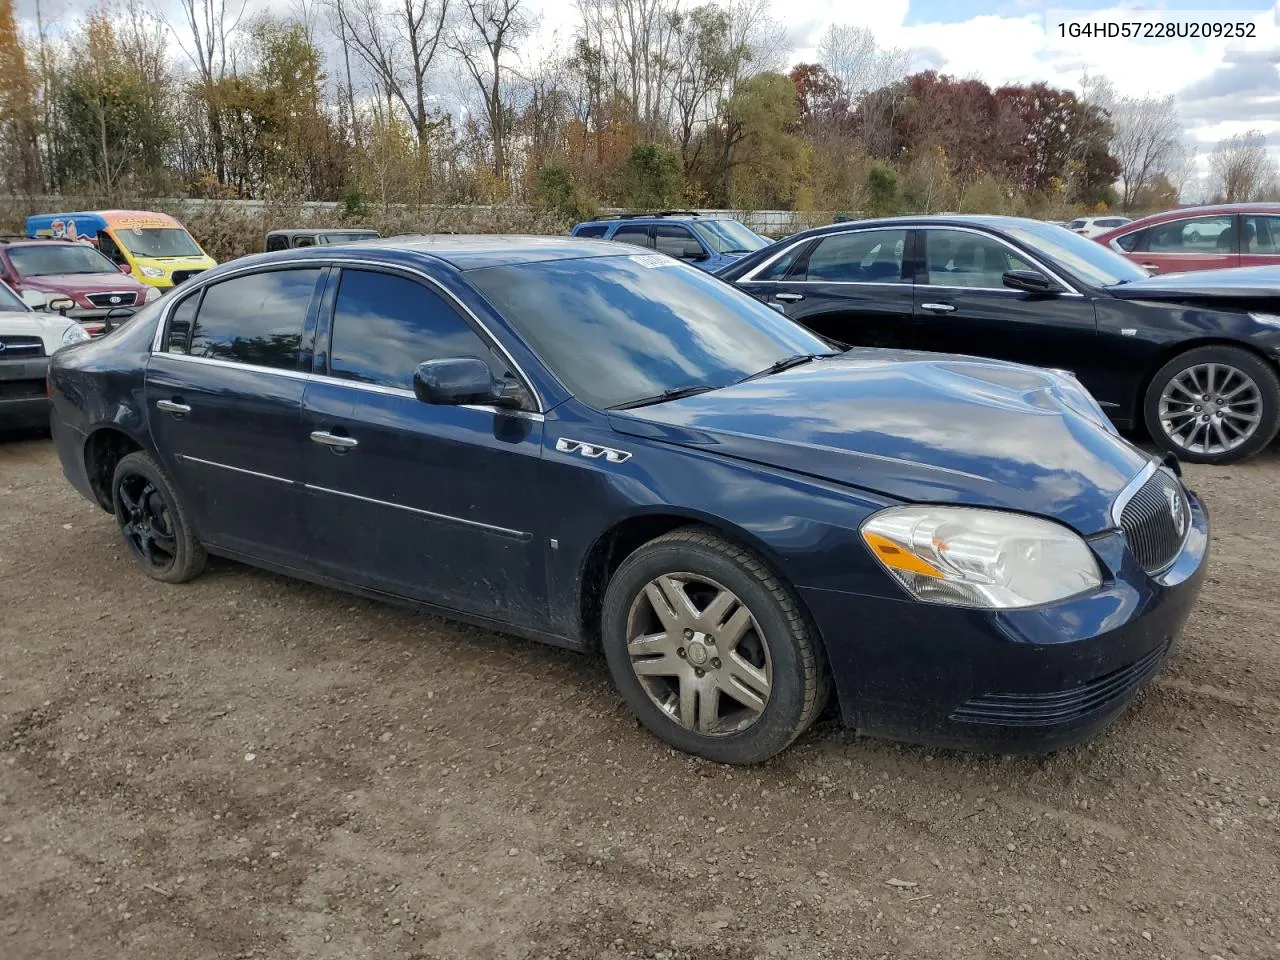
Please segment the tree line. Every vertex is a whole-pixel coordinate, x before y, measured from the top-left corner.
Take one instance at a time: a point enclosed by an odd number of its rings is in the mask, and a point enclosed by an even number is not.
[[[573,33],[546,49],[526,0],[295,0],[290,15],[252,15],[239,0],[180,0],[181,17],[168,21],[146,0],[100,5],[69,25],[46,22],[37,1],[35,23],[20,30],[11,0],[0,2],[0,189],[12,195],[65,194],[339,200],[355,211],[377,204],[522,202],[579,217],[601,204],[649,208],[682,205],[887,213],[948,210],[1060,215],[1089,210],[1145,211],[1174,205],[1196,169],[1171,97],[1123,97],[1103,77],[1084,77],[1079,93],[1038,83],[998,86],[930,71],[912,72],[907,52],[881,46],[865,28],[832,25],[823,36],[815,62],[786,67],[790,58],[768,0],[692,4],[687,0],[579,0]],[[1251,132],[1220,143],[1209,158],[1214,191],[1228,201],[1275,195],[1276,175],[1262,136]]]

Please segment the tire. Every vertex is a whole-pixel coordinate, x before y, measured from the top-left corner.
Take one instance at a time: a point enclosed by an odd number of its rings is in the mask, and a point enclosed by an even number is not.
[[[674,748],[718,762],[741,764],[760,763],[781,752],[812,724],[825,705],[830,685],[824,655],[816,633],[791,589],[753,552],[702,527],[683,527],[647,543],[624,560],[606,587],[602,612],[602,645],[615,684],[644,726]],[[628,641],[633,633],[645,636],[633,652]],[[661,619],[654,591],[665,613],[677,620]],[[680,595],[690,604],[677,615]]]
[[[1271,443],[1280,428],[1280,379],[1272,365],[1246,349],[1223,345],[1198,347],[1175,356],[1155,373],[1143,399],[1144,420],[1154,443],[1184,461],[1209,464],[1227,464],[1252,457]],[[1209,421],[1189,419],[1208,415]],[[1187,389],[1199,386],[1204,392]]]
[[[206,552],[193,533],[184,510],[169,478],[149,454],[139,451],[124,456],[116,466],[112,481],[112,498],[114,512],[129,550],[150,577],[168,583],[182,583],[190,580],[203,571],[207,558]]]

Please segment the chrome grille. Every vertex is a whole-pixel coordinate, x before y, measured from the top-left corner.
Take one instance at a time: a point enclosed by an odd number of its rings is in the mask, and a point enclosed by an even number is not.
[[[39,337],[11,335],[0,335],[0,358],[7,359],[29,359],[44,356],[43,342]]]
[[[137,292],[106,292],[104,293],[96,293],[87,295],[87,299],[93,304],[98,307],[133,306],[137,301]]]
[[[186,270],[175,270],[172,274],[172,281],[175,286],[180,284],[202,272],[203,268],[198,269]]]
[[[1136,491],[1122,509],[1120,516],[1120,525],[1129,548],[1145,571],[1152,574],[1162,571],[1174,561],[1183,546],[1190,526],[1190,506],[1184,489],[1178,478],[1166,468],[1160,468]]]

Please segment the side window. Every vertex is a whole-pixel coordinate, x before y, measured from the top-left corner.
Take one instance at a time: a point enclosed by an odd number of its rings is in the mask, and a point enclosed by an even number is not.
[[[164,350],[170,353],[187,354],[189,345],[192,324],[201,295],[197,292],[183,299],[174,309],[170,316],[168,330]]]
[[[1012,270],[1031,270],[1036,269],[1004,244],[992,238],[966,231],[937,229],[925,231],[926,245],[926,283],[936,286],[1003,289],[1003,273]]]
[[[698,252],[696,256],[701,257],[704,252],[701,246],[688,228],[673,224],[660,224],[654,226],[655,246],[658,251],[673,257],[684,259],[686,255],[686,250],[696,248]]]
[[[755,276],[752,280],[771,281],[780,281],[784,278],[804,250],[808,247],[808,243],[801,242],[797,244],[790,250],[784,254]]]
[[[315,245],[315,237],[303,235],[295,237],[294,244],[295,247],[307,247]]]
[[[1132,232],[1125,234],[1115,239],[1115,243],[1123,250],[1127,253],[1135,252],[1142,245],[1142,241],[1149,232],[1149,230],[1137,230]]]
[[[284,236],[278,235],[272,235],[267,238],[266,251],[271,252],[287,249],[288,245],[287,240]]]
[[[263,272],[234,278],[207,286],[194,323],[187,352],[193,356],[220,359],[282,369],[294,369],[307,314],[321,269],[312,268]]]
[[[1248,216],[1243,219],[1244,234],[1242,238],[1241,253],[1280,255],[1280,216]]]
[[[603,238],[607,232],[608,228],[607,224],[590,224],[580,227],[575,233],[575,236],[585,238]]]
[[[392,274],[360,270],[343,270],[336,300],[330,351],[330,372],[333,377],[412,390],[415,367],[426,360],[454,357],[476,357],[486,361],[497,377],[508,374],[506,366],[472,327],[441,295],[415,280]]]
[[[611,239],[618,242],[636,244],[641,246],[650,247],[649,232],[649,226],[622,226],[617,229]]]
[[[99,231],[97,235],[98,250],[117,264],[122,264],[127,262],[125,258],[117,245],[106,231]]]
[[[1230,216],[1192,218],[1156,225],[1149,228],[1148,251],[1154,253],[1227,253],[1235,251],[1235,233]]]
[[[834,234],[823,238],[809,256],[805,277],[807,281],[844,282],[878,282],[889,283],[902,282],[902,266],[907,234],[905,230],[870,230]]]

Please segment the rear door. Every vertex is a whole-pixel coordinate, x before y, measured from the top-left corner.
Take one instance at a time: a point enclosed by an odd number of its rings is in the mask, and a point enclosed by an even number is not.
[[[1163,274],[1239,266],[1240,262],[1237,218],[1230,214],[1180,219],[1157,224],[1117,239],[1117,244],[1130,259],[1151,270]]]
[[[1002,277],[1008,270],[1032,270],[1052,276],[1049,270],[998,237],[972,230],[928,228],[921,231],[924,250],[915,286],[916,330],[915,345],[923,350],[993,358],[1070,370],[1085,380],[1096,359],[1096,323],[1093,299],[1073,292],[1049,296],[1032,295],[1004,287]]]
[[[1280,215],[1241,215],[1242,230],[1240,266],[1252,266],[1280,264]]]
[[[318,294],[325,271],[318,266],[255,272],[223,280],[181,298],[170,313],[159,350],[148,361],[145,390],[148,419],[155,446],[180,491],[198,536],[211,546],[278,563],[298,565],[306,552],[300,511],[302,471],[301,407],[318,305]]]
[[[321,326],[312,382],[306,388],[301,436],[305,438],[301,459],[306,480],[311,555],[325,574],[362,586],[471,614],[530,625],[545,622],[545,572],[538,535],[543,416],[535,411],[500,411],[493,407],[432,405],[418,400],[413,392],[413,370],[425,360],[467,356],[483,358],[497,377],[514,373],[504,357],[442,291],[414,276],[389,271],[343,268],[332,305],[322,312],[333,319]]]
[[[759,299],[781,308],[789,317],[824,336],[856,346],[911,347],[913,331],[912,283],[909,271],[911,234],[907,229],[869,229],[828,234],[797,247],[739,286]]]
[[[619,242],[632,244],[649,248],[653,248],[652,230],[651,226],[640,224],[630,224],[624,223],[617,228],[609,239]]]

